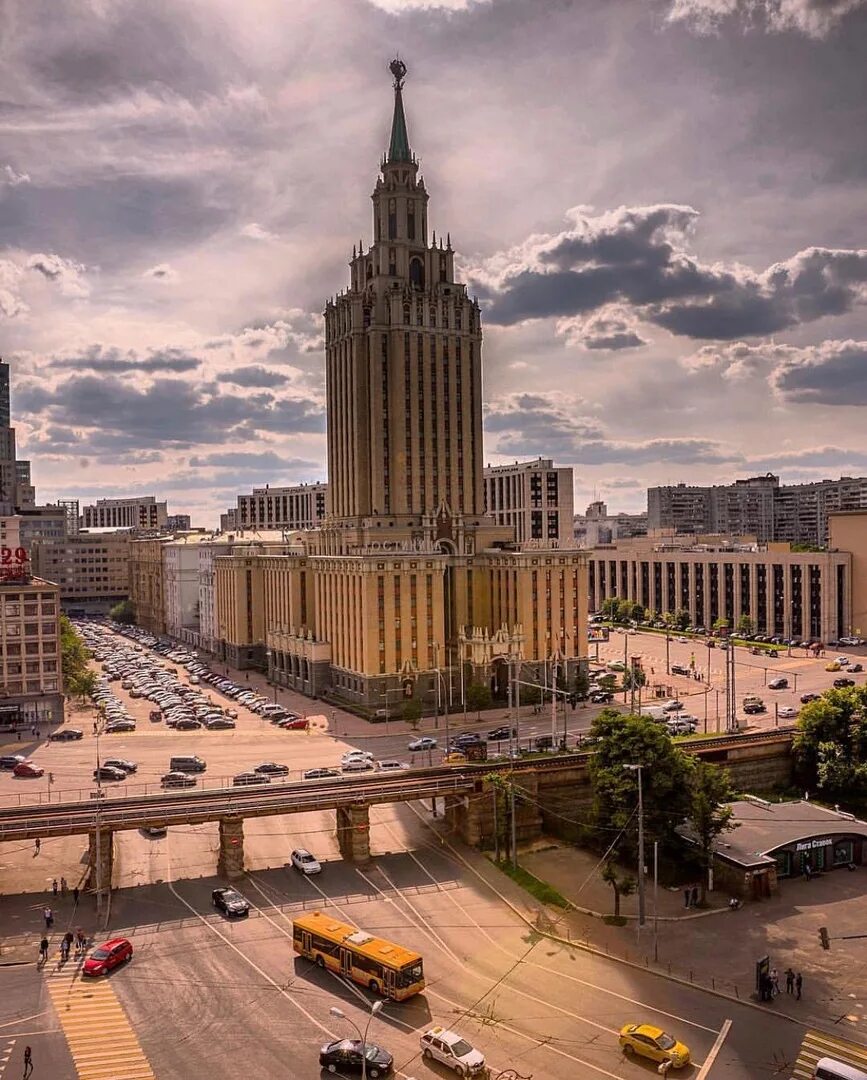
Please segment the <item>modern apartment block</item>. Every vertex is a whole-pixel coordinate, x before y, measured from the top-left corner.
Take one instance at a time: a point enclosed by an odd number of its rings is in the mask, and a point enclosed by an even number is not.
[[[172,514],[167,516],[165,529],[170,532],[178,532],[189,531],[191,528],[191,516],[187,514]]]
[[[258,530],[285,529],[289,530],[310,529],[317,527],[325,517],[326,511],[328,485],[323,482],[285,487],[272,487],[254,488],[250,495],[238,495],[234,526],[239,530]]]
[[[59,625],[60,603],[59,587],[32,574],[27,560],[15,565],[0,567],[0,704],[6,719],[17,709],[17,717],[26,724],[40,722],[61,723],[64,715]]]
[[[123,499],[98,499],[95,504],[85,505],[82,510],[82,527],[87,528],[132,529],[165,529],[167,525],[167,506],[165,502],[158,502],[154,496]]]
[[[867,508],[867,478],[847,478],[781,486],[778,476],[768,475],[737,480],[734,484],[702,487],[683,484],[648,489],[648,525],[651,530],[670,529],[686,533],[728,533],[732,535],[755,535],[760,542],[770,541],[824,545],[828,538],[828,514],[838,511]]]
[[[68,614],[105,614],[113,606],[129,596],[129,554],[130,538],[128,532],[82,533],[54,539],[42,537],[33,542],[31,550],[34,572],[59,586],[62,606]]]
[[[831,641],[852,632],[852,554],[848,551],[792,552],[787,544],[760,544],[751,538],[675,534],[670,531],[598,547],[589,552],[589,604],[596,611],[609,596],[632,600],[657,613],[688,611],[692,625],[710,629],[718,618],[726,618],[734,628],[742,615],[751,618],[755,632],[812,641]]]
[[[648,515],[644,513],[631,514],[627,513],[609,514],[607,506],[604,501],[598,500],[589,504],[584,515],[576,515],[573,520],[573,535],[575,543],[581,547],[592,547],[625,538],[646,535],[648,530]]]
[[[573,547],[573,470],[569,467],[555,467],[551,459],[538,458],[532,461],[496,466],[487,466],[484,470],[485,511],[499,524],[513,528],[518,542],[536,541],[541,546]]]

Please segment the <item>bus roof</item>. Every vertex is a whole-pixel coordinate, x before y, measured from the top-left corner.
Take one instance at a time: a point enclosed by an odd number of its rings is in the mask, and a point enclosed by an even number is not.
[[[294,917],[293,923],[297,928],[309,931],[334,942],[346,943],[360,953],[389,966],[399,968],[422,959],[420,954],[368,933],[319,911]]]

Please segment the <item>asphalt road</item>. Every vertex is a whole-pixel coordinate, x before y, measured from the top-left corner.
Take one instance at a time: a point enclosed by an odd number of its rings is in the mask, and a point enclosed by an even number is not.
[[[707,1075],[741,1080],[786,1075],[784,1063],[794,1063],[803,1033],[799,1025],[532,934],[501,897],[526,907],[528,898],[474,853],[451,850],[425,825],[426,810],[416,807],[376,807],[371,837],[376,861],[362,870],[335,859],[324,836],[295,819],[296,839],[327,860],[321,876],[302,879],[275,853],[271,870],[250,873],[240,887],[254,907],[249,919],[230,922],[214,913],[209,901],[214,879],[174,881],[181,857],[172,850],[189,842],[174,831],[151,848],[164,883],[120,892],[114,898],[112,926],[135,941],[134,963],[110,977],[157,1077],[318,1076],[318,1046],[329,1039],[352,1036],[351,1024],[328,1014],[334,1004],[363,1027],[373,997],[294,955],[291,946],[291,919],[296,912],[326,907],[345,920],[419,950],[425,958],[427,989],[409,1002],[389,1005],[373,1020],[370,1037],[394,1053],[401,1078],[452,1075],[419,1059],[418,1034],[434,1022],[457,1028],[484,1053],[495,1070],[510,1067],[537,1080],[655,1075],[651,1066],[622,1057],[616,1035],[623,1023],[641,1021],[660,1024],[690,1046],[695,1063],[677,1075],[696,1079],[727,1020],[732,1024]]]

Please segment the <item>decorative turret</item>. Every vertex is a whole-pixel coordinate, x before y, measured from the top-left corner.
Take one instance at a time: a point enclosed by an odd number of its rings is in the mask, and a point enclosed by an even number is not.
[[[408,162],[414,161],[410,150],[402,98],[402,91],[403,83],[407,70],[405,64],[397,57],[391,62],[389,69],[394,77],[395,99],[391,135],[387,159],[387,163]]]

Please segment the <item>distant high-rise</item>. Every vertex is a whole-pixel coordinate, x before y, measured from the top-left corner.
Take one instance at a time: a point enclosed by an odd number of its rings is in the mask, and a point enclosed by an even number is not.
[[[125,498],[97,500],[95,504],[85,505],[82,509],[82,527],[87,528],[141,529],[159,529],[167,527],[167,506],[165,502],[157,502],[155,496]]]
[[[31,483],[30,470],[30,461],[17,460],[15,429],[11,426],[10,369],[7,363],[0,359],[0,516],[8,516],[20,509],[29,509],[35,505],[35,492]]]

